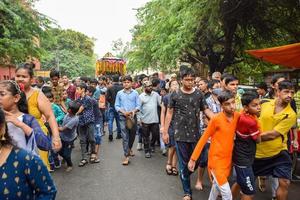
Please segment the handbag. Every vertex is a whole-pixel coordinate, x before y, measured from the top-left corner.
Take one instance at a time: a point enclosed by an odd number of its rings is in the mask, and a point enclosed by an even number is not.
[[[134,118],[132,117],[126,117],[126,128],[128,129],[132,129],[135,124],[136,123]]]

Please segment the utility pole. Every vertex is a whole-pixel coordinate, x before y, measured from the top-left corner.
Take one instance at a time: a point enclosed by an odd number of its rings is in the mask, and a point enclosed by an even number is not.
[[[59,72],[60,70],[60,66],[58,65],[60,65],[59,61],[60,63],[58,52],[58,50],[56,50],[56,59],[55,57],[56,67]]]

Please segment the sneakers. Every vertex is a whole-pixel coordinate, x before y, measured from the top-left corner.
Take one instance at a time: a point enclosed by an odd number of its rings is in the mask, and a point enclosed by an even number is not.
[[[153,147],[151,147],[151,153],[155,153],[155,148]]]
[[[137,145],[137,149],[136,147],[137,151],[141,151],[143,149],[142,144],[143,143],[138,143]]]
[[[151,158],[151,154],[148,152],[146,153],[145,154],[145,158]]]
[[[113,135],[109,135],[109,141],[112,141],[113,139]]]
[[[61,162],[58,158],[58,160],[55,160],[54,163],[54,167],[55,169],[59,169],[61,166]]]

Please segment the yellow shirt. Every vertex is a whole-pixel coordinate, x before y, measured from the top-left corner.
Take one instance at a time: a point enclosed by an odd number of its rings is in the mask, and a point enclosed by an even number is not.
[[[296,121],[296,114],[292,108],[291,108],[290,104],[279,113],[274,114],[275,106],[275,100],[268,100],[268,102],[263,103],[261,106],[261,114],[259,119],[262,132],[275,130],[281,134],[281,136],[269,141],[265,141],[258,144],[257,145],[256,158],[265,158],[272,157],[278,154],[283,150],[287,150],[287,134]]]
[[[300,118],[300,90],[298,91],[297,92],[294,96],[294,99],[296,103],[297,111],[297,117]]]
[[[237,111],[241,111],[243,108],[241,101],[241,96],[238,92],[235,96],[236,110]]]

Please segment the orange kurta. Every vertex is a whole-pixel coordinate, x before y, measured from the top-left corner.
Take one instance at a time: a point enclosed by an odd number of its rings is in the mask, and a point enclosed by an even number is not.
[[[219,185],[223,185],[227,182],[227,178],[229,177],[232,165],[232,155],[234,143],[234,139],[236,127],[239,117],[239,113],[235,112],[234,115],[233,120],[229,121],[226,116],[223,112],[221,112],[213,118],[210,121],[207,128],[204,133],[201,137],[197,144],[191,157],[192,160],[196,161],[199,157],[201,153],[203,148],[211,136],[211,142],[209,151],[208,156],[208,170],[210,174],[213,173]]]

